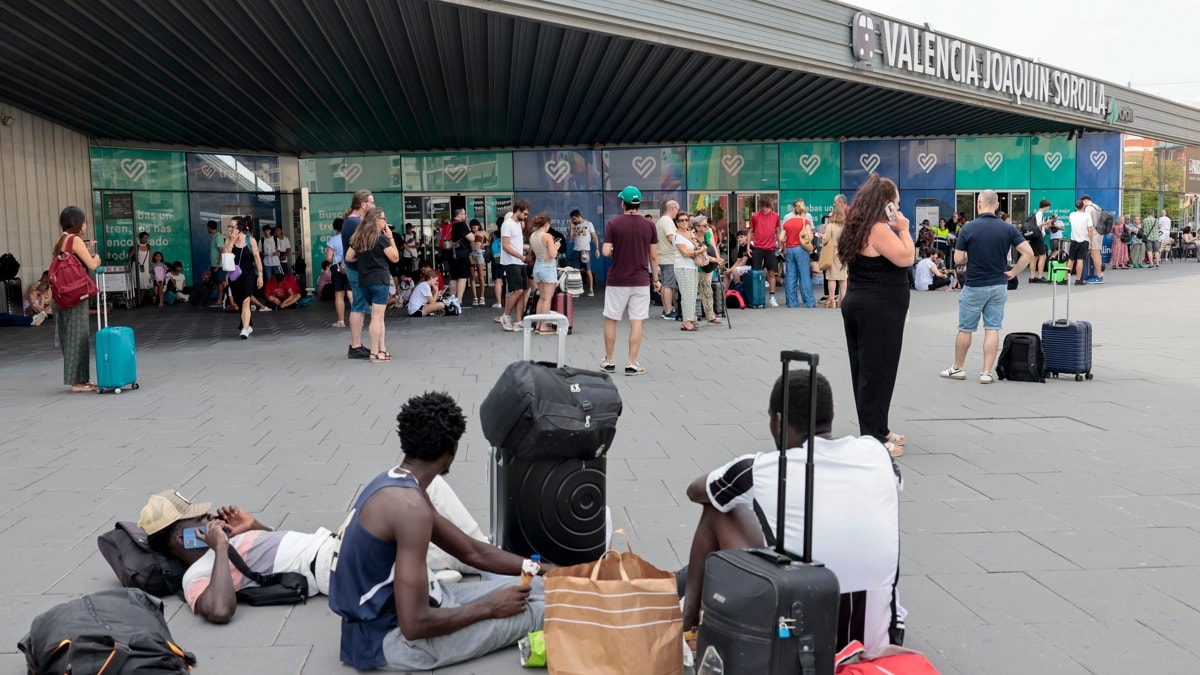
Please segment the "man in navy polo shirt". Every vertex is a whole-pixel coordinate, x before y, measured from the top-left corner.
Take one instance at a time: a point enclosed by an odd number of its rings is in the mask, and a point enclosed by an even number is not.
[[[1007,283],[1028,266],[1033,256],[1032,249],[1016,228],[994,215],[999,206],[998,194],[992,190],[983,190],[979,195],[977,205],[978,217],[964,226],[958,235],[954,255],[954,264],[966,266],[964,287],[959,298],[959,323],[955,346],[955,358],[952,367],[940,373],[940,377],[963,381],[966,376],[962,369],[972,342],[972,336],[982,317],[985,331],[983,353],[984,359],[979,381],[985,385],[994,382],[992,371],[999,347],[999,337],[1007,295]],[[1020,256],[1015,268],[1008,269],[1008,253],[1010,248],[1016,248]]]

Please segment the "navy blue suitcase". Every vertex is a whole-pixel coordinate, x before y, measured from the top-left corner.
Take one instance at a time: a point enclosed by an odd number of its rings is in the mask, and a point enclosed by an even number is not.
[[[1052,319],[1042,324],[1041,335],[1046,374],[1056,378],[1061,374],[1075,375],[1076,381],[1092,379],[1092,325],[1085,321],[1070,321],[1069,316],[1070,289],[1075,283],[1069,278],[1067,284],[1068,290],[1065,317],[1059,320],[1056,311],[1056,284],[1052,284]]]

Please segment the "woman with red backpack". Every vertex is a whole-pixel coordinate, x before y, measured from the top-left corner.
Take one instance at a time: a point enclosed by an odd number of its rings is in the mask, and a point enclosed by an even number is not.
[[[64,284],[71,283],[67,276],[74,277],[95,270],[100,266],[101,259],[89,249],[96,244],[94,240],[83,240],[87,229],[86,215],[80,207],[68,206],[61,212],[59,223],[63,233],[52,248],[52,257],[57,259],[62,254],[62,264],[52,265],[51,283],[55,291],[56,324],[64,360],[64,384],[70,385],[71,393],[95,392],[98,386],[90,381],[90,355],[91,333],[89,325],[89,303],[75,292],[69,299],[63,296]],[[57,270],[67,266],[73,271],[68,275]],[[68,256],[76,258],[73,263]]]

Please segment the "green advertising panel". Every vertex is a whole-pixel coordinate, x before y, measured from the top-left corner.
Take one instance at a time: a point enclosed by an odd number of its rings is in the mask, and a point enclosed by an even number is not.
[[[188,190],[186,154],[180,152],[157,151],[133,149],[92,147],[91,152],[91,170],[94,189],[184,191]]]
[[[956,138],[956,188],[974,190],[987,189],[1004,190],[1029,188],[1030,182],[1029,137],[989,137],[985,138]]]
[[[822,216],[826,215],[832,210],[834,199],[840,192],[835,189],[828,190],[781,190],[778,210],[782,217],[792,212],[795,199],[803,199],[808,213],[813,221],[814,225],[820,225]]]
[[[321,262],[325,260],[326,243],[333,234],[332,223],[334,219],[341,218],[351,202],[353,193],[310,193],[309,198],[310,225],[312,243],[310,273],[310,283],[315,287],[317,280],[321,273]],[[376,206],[383,209],[390,224],[396,227],[398,232],[403,233],[403,198],[400,193],[374,193]]]
[[[105,265],[122,266],[128,263],[130,256],[130,249],[134,247],[139,232],[146,232],[149,236],[149,242],[152,252],[162,252],[165,260],[169,264],[179,260],[183,265],[185,277],[191,279],[192,267],[191,234],[189,220],[188,194],[184,192],[134,192],[135,218],[106,219],[101,206],[104,192],[96,191],[94,197],[97,237],[102,243],[100,250]]]
[[[841,188],[840,143],[836,142],[800,142],[779,144],[779,186],[781,190],[795,189],[799,190],[812,189],[837,190]]]
[[[362,189],[374,191],[399,191],[402,186],[402,163],[399,155],[377,155],[337,155],[306,158],[300,161],[301,184],[311,191],[320,192],[352,192]]]
[[[1030,138],[1030,186],[1036,188],[1059,189],[1073,190],[1075,186],[1076,170],[1076,142],[1061,136],[1035,136]],[[1032,203],[1036,206],[1036,200]]]
[[[1043,198],[1051,201],[1051,206],[1048,210],[1047,214],[1056,214],[1065,225],[1070,214],[1075,210],[1074,206],[1076,198],[1075,189],[1055,189],[1033,188],[1030,192],[1030,206],[1031,214]]]
[[[779,186],[779,146],[775,144],[736,144],[738,145],[692,146],[688,149],[688,190],[739,190],[744,191],[767,190],[776,191]]]
[[[513,188],[513,175],[512,152],[470,152],[463,153],[428,155],[406,155],[402,157],[403,186],[406,192],[511,192]]]

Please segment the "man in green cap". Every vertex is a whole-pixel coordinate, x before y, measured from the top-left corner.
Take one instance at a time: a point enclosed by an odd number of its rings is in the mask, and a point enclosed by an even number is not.
[[[626,186],[618,195],[622,203],[623,215],[614,217],[606,225],[602,249],[602,255],[613,258],[605,289],[604,315],[606,320],[604,329],[605,355],[599,366],[606,372],[616,372],[614,357],[617,323],[627,311],[631,327],[629,342],[629,358],[624,368],[625,376],[636,376],[647,372],[637,361],[642,335],[642,324],[649,316],[651,284],[657,290],[662,287],[658,278],[657,234],[653,223],[637,213],[643,197],[635,186]]]

